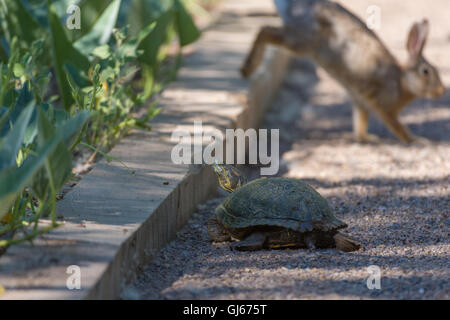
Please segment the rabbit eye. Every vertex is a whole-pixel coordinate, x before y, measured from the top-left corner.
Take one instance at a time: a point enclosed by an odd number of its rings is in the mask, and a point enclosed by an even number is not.
[[[423,68],[422,71],[423,75],[428,76],[430,72],[428,68]]]

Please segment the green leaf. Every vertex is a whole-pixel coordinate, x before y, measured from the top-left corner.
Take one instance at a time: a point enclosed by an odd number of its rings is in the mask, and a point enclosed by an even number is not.
[[[138,50],[138,48],[145,39],[149,36],[156,26],[156,22],[153,22],[140,31],[137,35],[126,41],[118,48],[118,57],[123,58],[131,58],[135,59],[142,54],[142,50]]]
[[[87,56],[97,47],[106,44],[110,39],[117,21],[121,0],[114,0],[104,11],[91,30],[91,31],[81,38],[74,43],[74,47],[78,49],[82,53]]]
[[[20,0],[29,13],[32,15],[36,22],[40,24],[44,29],[48,29],[47,2],[46,0]],[[60,1],[62,0],[58,0],[55,4],[62,2]],[[67,5],[64,7],[67,8]]]
[[[151,31],[147,34],[141,34],[138,36],[141,40],[138,49],[141,49],[145,52],[139,57],[139,61],[140,61],[150,66],[154,66],[156,64],[159,50],[162,44],[164,43],[168,28],[173,20],[174,16],[174,12],[171,10],[169,10],[156,19],[156,26],[150,29]],[[146,29],[153,25],[151,23]]]
[[[14,76],[17,78],[21,78],[25,73],[25,67],[19,63],[15,63],[13,68]]]
[[[55,189],[60,189],[70,176],[71,172],[71,155],[67,147],[62,140],[60,134],[57,134],[56,129],[47,117],[42,109],[38,108],[38,136],[37,138],[39,146],[43,146],[55,137],[60,137],[60,141],[53,152],[49,155],[47,159],[49,166]],[[46,168],[41,168],[39,173],[34,177],[32,187],[38,197],[42,199],[45,197],[47,189],[47,185],[49,185],[49,178]]]
[[[24,136],[32,114],[34,107],[34,103],[32,104],[30,103],[22,112],[17,120],[14,124],[13,128],[9,132],[3,139],[0,144],[0,171],[10,167],[13,167],[15,164],[17,154],[22,144]]]
[[[111,56],[111,51],[109,45],[102,45],[104,46],[100,46],[94,49],[91,54],[103,60],[106,59]]]
[[[70,85],[69,84],[63,67],[65,63],[70,63],[77,68],[85,72],[87,72],[89,68],[89,63],[88,59],[72,46],[66,36],[63,28],[56,13],[56,11],[53,5],[49,3],[49,20],[54,67],[56,72],[57,80],[65,109],[68,110],[73,102]]]
[[[104,69],[101,73],[101,79],[103,82],[106,81],[111,81],[116,77],[116,73],[113,68],[112,68],[108,66],[108,67]]]
[[[175,0],[176,14],[176,21],[177,29],[181,46],[184,46],[194,42],[200,37],[200,32],[193,21],[191,17],[180,0]]]
[[[77,87],[82,88],[89,86],[93,85],[92,84],[87,76],[70,63],[65,63],[63,67],[67,75],[70,75],[71,79],[73,80]]]
[[[0,42],[0,62],[6,63],[8,60],[8,56],[6,52]]]
[[[124,5],[121,10],[127,12],[122,12],[122,15],[126,14],[127,18],[120,26],[128,25],[130,30],[130,35],[136,35],[150,23],[156,19],[165,12],[169,10],[173,7],[173,0],[166,0],[162,1],[158,0],[148,0],[144,1],[140,0],[129,0],[126,6]]]
[[[87,111],[81,111],[76,114],[67,120],[60,124],[57,124],[57,133],[62,139],[66,145],[70,145],[74,135],[81,129],[86,122],[92,115]]]
[[[11,37],[16,36],[18,37],[22,47],[26,47],[36,40],[43,37],[45,31],[33,17],[26,9],[23,5],[20,0],[5,0],[4,2],[8,10],[8,14],[6,16],[6,22],[9,33]]]
[[[56,147],[60,141],[60,137],[55,136],[37,151],[37,156],[29,156],[24,162],[21,167],[17,168],[13,167],[6,170],[0,171],[0,218],[5,215],[17,196],[36,173],[44,164],[47,157]]]

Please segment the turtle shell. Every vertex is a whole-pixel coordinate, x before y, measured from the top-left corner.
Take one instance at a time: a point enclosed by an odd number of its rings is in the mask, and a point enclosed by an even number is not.
[[[346,223],[342,222],[334,216],[327,202],[319,193],[306,183],[298,179],[288,178],[261,178],[250,182],[241,187],[227,197],[224,201],[215,211],[217,219],[228,229],[237,229],[264,226],[284,227],[298,232],[319,231],[331,231],[347,227]]]

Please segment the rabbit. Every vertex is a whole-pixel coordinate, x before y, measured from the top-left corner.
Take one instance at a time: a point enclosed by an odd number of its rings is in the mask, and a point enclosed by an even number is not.
[[[308,56],[341,84],[348,92],[353,105],[353,133],[358,142],[378,142],[379,138],[368,133],[368,122],[369,114],[374,112],[392,132],[404,143],[410,143],[416,141],[425,142],[425,139],[414,136],[398,119],[399,112],[409,103],[416,98],[437,98],[444,95],[445,88],[440,78],[438,70],[424,58],[423,51],[429,32],[429,23],[426,19],[413,25],[409,33],[406,46],[409,54],[409,59],[405,65],[400,65],[376,34],[365,25],[359,18],[339,4],[328,0],[275,0],[277,10],[283,21],[283,27],[266,26],[261,28],[250,52],[241,70],[242,76],[248,78],[255,70],[262,60],[266,44],[284,47],[298,56]]]

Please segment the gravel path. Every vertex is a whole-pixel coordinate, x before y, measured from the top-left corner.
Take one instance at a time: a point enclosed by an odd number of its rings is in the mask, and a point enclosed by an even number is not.
[[[450,93],[438,101],[416,101],[404,111],[402,119],[414,133],[432,140],[429,144],[406,146],[398,142],[376,118],[372,119],[370,131],[383,139],[382,144],[360,144],[352,142],[351,127],[351,109],[346,93],[321,70],[316,70],[308,63],[300,60],[295,62],[285,84],[266,119],[265,128],[280,128],[282,165],[279,175],[302,178],[312,185],[326,198],[338,217],[348,223],[349,227],[346,231],[363,243],[364,249],[353,253],[342,253],[335,250],[266,250],[248,253],[231,251],[226,243],[216,244],[210,243],[205,223],[223,197],[214,199],[201,206],[190,222],[150,265],[146,266],[133,284],[124,290],[122,298],[161,299],[408,299],[450,299],[450,188]],[[366,280],[370,275],[367,269],[372,264],[381,269],[381,290],[368,290]],[[437,47],[449,49],[450,41],[442,42],[430,40],[430,53],[439,58]],[[442,68],[444,81],[450,77],[450,60]],[[246,168],[251,177],[257,176],[257,168]],[[351,5],[363,7],[362,0],[350,1]],[[416,14],[424,9],[417,5]],[[393,19],[396,15],[390,14],[388,18]]]

